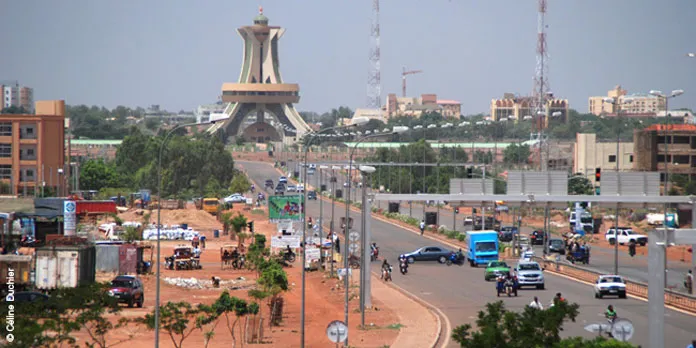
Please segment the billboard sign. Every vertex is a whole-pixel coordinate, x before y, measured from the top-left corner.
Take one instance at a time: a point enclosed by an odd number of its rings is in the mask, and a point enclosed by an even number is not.
[[[65,200],[63,210],[64,232],[64,236],[72,236],[76,235],[76,227],[77,223],[76,212],[76,201]]]
[[[269,218],[271,222],[294,221],[299,221],[303,219],[304,208],[304,204],[302,203],[303,197],[302,195],[290,195],[288,196],[272,196],[268,197]]]

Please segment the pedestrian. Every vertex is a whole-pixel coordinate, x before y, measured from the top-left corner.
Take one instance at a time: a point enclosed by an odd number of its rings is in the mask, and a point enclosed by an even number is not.
[[[688,270],[687,274],[685,278],[684,284],[686,289],[689,294],[693,294],[693,285],[694,277],[692,271],[693,270]]]
[[[543,310],[543,305],[539,302],[538,297],[535,296],[533,300],[529,305],[529,307],[534,308],[539,310]]]
[[[336,252],[340,254],[340,238],[339,240],[336,236],[335,242],[335,246]]]

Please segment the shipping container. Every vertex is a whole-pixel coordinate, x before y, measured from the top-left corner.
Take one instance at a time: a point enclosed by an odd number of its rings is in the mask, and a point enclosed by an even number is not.
[[[116,202],[110,200],[102,201],[78,200],[76,203],[76,212],[78,215],[92,213],[110,213],[117,214]]]
[[[29,287],[31,283],[32,263],[32,256],[28,255],[0,255],[0,284],[4,290],[6,288],[11,275],[16,288],[25,288]]]
[[[64,246],[48,246],[36,249],[35,272],[36,275],[35,284],[38,289],[52,289],[60,287],[75,287],[81,284],[87,284],[95,282],[96,256],[96,251],[94,245],[68,245]]]

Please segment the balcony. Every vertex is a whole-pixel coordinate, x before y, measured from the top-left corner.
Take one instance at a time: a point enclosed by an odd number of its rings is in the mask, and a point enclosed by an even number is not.
[[[35,145],[21,145],[20,150],[20,160],[23,161],[35,161],[37,160],[37,156],[36,147]]]
[[[28,132],[23,129],[20,133],[20,140],[36,140],[37,138],[37,136],[33,129],[25,129],[27,130],[31,130]]]

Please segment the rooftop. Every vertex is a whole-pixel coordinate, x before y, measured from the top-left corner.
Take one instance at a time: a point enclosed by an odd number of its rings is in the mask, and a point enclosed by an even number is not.
[[[437,104],[450,105],[458,105],[462,104],[458,101],[454,100],[437,100]]]

